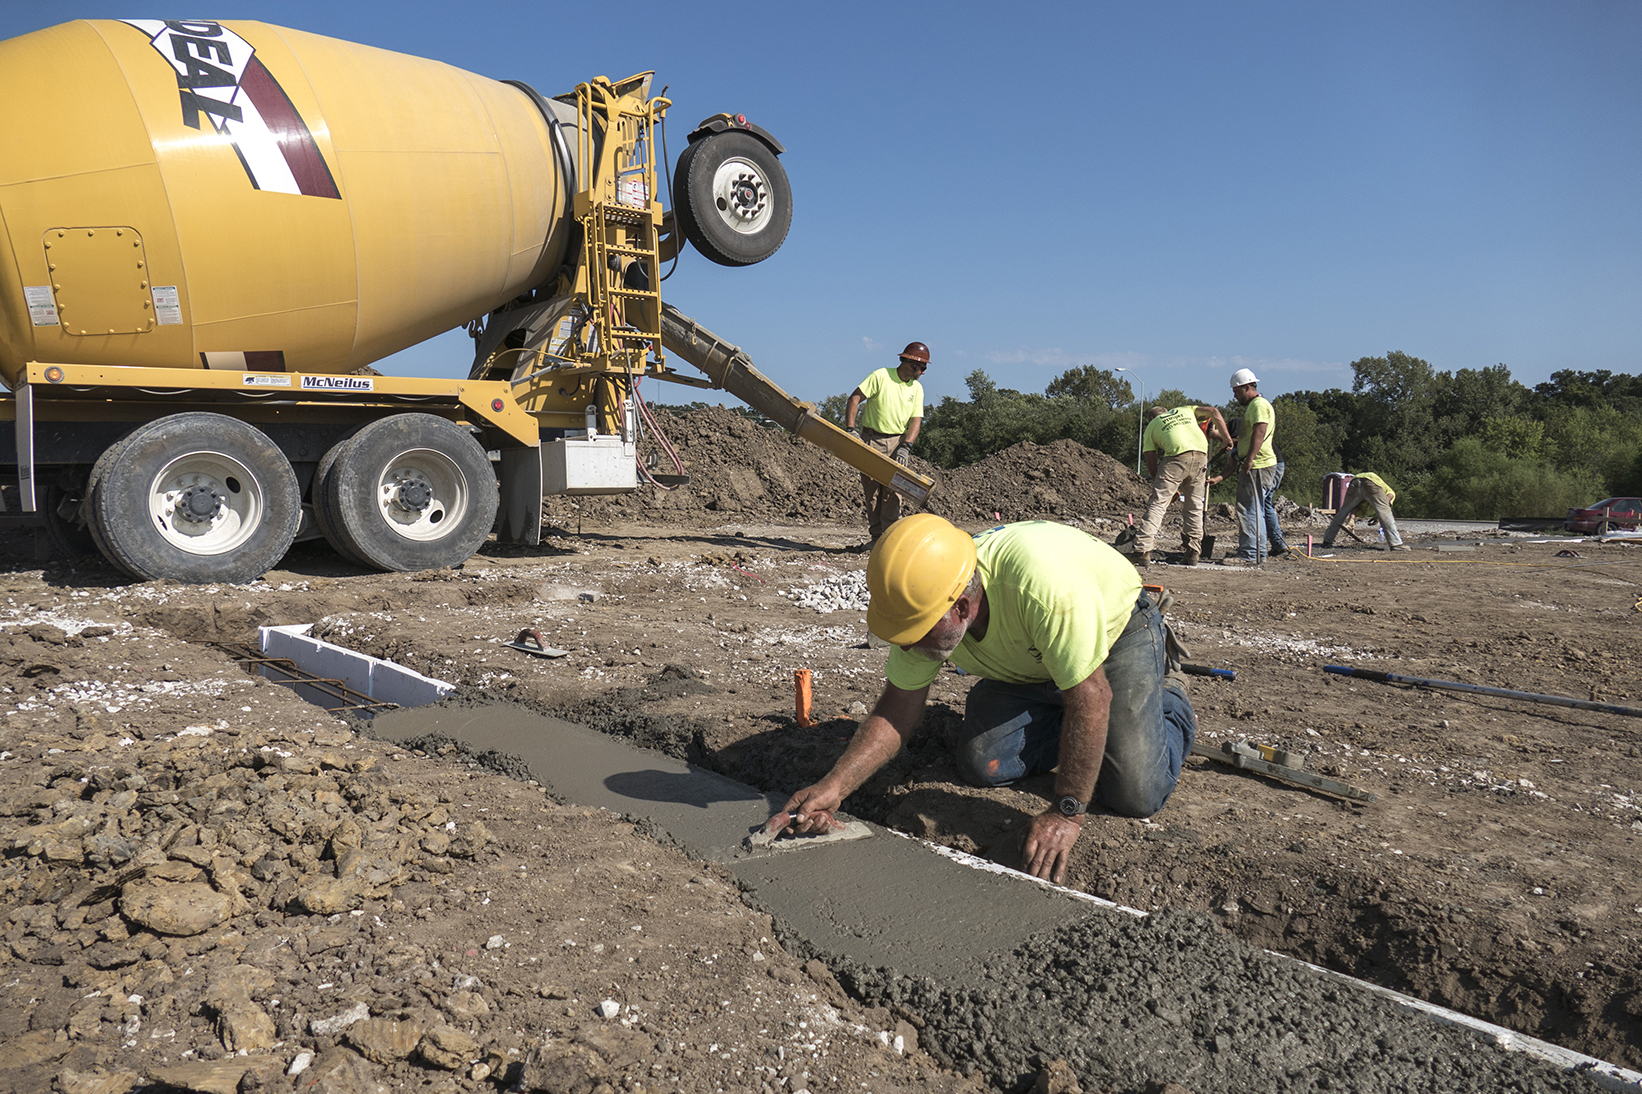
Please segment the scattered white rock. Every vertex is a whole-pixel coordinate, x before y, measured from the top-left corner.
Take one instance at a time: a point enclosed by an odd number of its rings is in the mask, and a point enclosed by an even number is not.
[[[317,1036],[333,1036],[357,1022],[369,1018],[370,1014],[368,1006],[364,1002],[359,1002],[347,1010],[329,1019],[317,1019],[310,1022],[309,1026],[310,1032]]]

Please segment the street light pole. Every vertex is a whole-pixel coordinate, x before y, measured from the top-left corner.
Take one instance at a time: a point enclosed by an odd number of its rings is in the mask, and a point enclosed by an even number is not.
[[[1114,372],[1127,372],[1134,376],[1139,386],[1140,393],[1137,402],[1139,409],[1137,428],[1137,461],[1136,468],[1137,474],[1141,474],[1142,464],[1142,449],[1145,424],[1145,407],[1143,382],[1139,380],[1138,373],[1133,369],[1118,367],[1114,367]]]

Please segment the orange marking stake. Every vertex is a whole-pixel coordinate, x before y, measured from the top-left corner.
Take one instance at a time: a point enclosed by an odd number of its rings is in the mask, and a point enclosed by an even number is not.
[[[798,725],[802,727],[811,727],[812,682],[811,673],[808,669],[795,670],[795,715]]]

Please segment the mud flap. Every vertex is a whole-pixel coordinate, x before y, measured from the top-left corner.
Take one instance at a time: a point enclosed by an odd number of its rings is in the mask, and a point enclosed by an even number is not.
[[[503,448],[500,453],[500,498],[496,526],[498,542],[534,546],[540,544],[542,520],[542,470],[540,449],[535,447]]]

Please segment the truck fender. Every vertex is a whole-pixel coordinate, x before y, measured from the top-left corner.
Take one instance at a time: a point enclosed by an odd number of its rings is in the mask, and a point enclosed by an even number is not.
[[[733,129],[749,133],[766,145],[777,155],[784,154],[785,147],[768,131],[746,119],[745,115],[720,113],[707,118],[688,134],[687,141],[691,145],[706,137]]]

